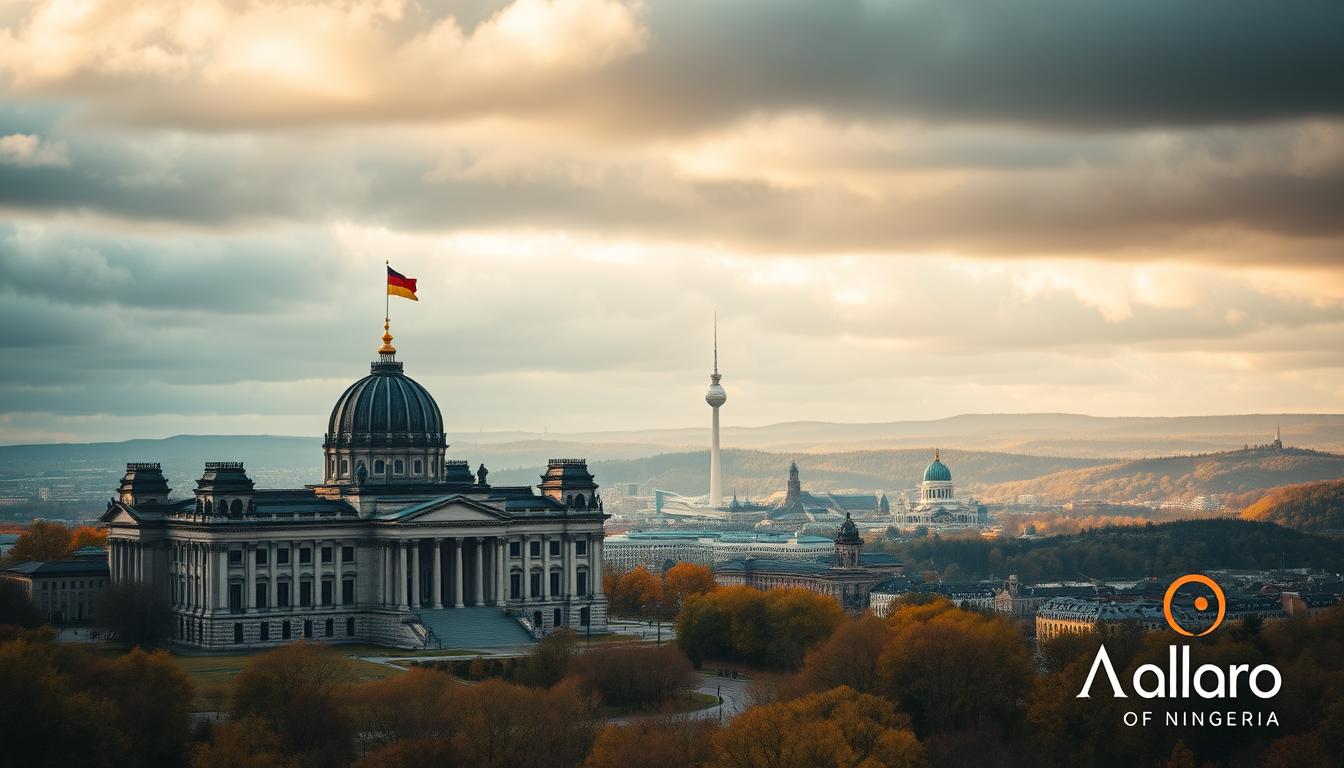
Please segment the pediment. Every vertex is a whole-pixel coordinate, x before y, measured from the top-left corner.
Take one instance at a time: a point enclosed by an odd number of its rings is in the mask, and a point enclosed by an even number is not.
[[[100,523],[116,525],[118,524],[129,525],[139,525],[140,521],[127,507],[119,503],[111,503],[103,514],[99,519]]]
[[[510,516],[499,507],[489,503],[479,501],[463,496],[453,496],[414,505],[395,512],[379,515],[380,518],[404,524],[422,525],[427,524],[493,524],[511,520]]]

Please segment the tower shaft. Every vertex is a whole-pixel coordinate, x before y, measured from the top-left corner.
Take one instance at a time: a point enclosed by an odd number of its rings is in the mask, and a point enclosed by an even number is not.
[[[720,430],[719,407],[712,407],[712,427],[710,461],[710,484],[708,504],[712,507],[721,506],[723,497],[722,492],[720,445]]]

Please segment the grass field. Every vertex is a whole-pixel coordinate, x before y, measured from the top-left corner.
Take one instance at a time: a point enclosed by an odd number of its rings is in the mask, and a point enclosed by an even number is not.
[[[252,653],[205,655],[173,655],[174,660],[191,678],[196,687],[195,708],[201,711],[215,709],[214,704],[211,700],[211,689],[231,685],[234,679],[255,655],[261,651]],[[404,672],[402,668],[365,661],[352,657],[351,662],[354,672],[353,680],[360,681],[387,678]]]

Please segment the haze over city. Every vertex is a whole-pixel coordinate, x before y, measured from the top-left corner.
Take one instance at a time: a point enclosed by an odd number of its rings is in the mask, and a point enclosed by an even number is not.
[[[1292,15],[1268,5],[915,2],[649,3],[586,0],[444,3],[391,1],[334,4],[6,3],[0,10],[0,312],[7,360],[0,377],[0,443],[107,440],[180,434],[313,434],[334,397],[373,357],[381,331],[384,259],[419,282],[420,302],[393,304],[393,331],[409,372],[440,396],[447,430],[571,431],[704,426],[712,312],[718,310],[726,427],[803,420],[869,422],[997,412],[1070,412],[1107,416],[1338,411],[1344,391],[1344,274],[1340,268],[1344,155],[1337,5]]]

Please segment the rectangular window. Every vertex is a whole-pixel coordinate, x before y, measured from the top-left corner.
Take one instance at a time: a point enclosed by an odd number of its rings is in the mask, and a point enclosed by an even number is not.
[[[310,564],[312,561],[312,549],[309,547],[303,547],[299,549],[299,564]]]
[[[244,637],[243,624],[239,622],[235,622],[233,625],[234,643],[239,644],[243,643]]]
[[[588,594],[587,582],[588,572],[580,572],[576,574],[576,583],[577,593],[580,595],[584,595]]]
[[[561,594],[561,572],[553,572],[549,574],[550,578],[550,595],[556,596]]]
[[[269,593],[268,588],[268,583],[264,582],[254,584],[254,601],[257,608],[261,610],[265,610],[269,607],[268,602]]]
[[[538,540],[529,541],[529,552],[531,557],[536,558],[541,556],[541,542]]]
[[[324,546],[321,550],[321,562],[325,564],[333,562],[333,548],[329,546]]]
[[[561,542],[557,540],[549,541],[550,557],[559,557],[561,553]]]
[[[305,620],[303,623],[303,634],[304,638],[312,639],[313,635],[313,625],[312,620]]]
[[[230,549],[228,552],[228,562],[230,566],[243,564],[243,549]]]
[[[346,637],[353,637],[355,634],[355,619],[352,617],[348,617],[346,620]]]
[[[268,564],[268,549],[264,548],[259,548],[255,550],[255,564],[259,566],[264,566]]]
[[[287,547],[277,549],[276,554],[277,554],[276,561],[278,565],[286,565],[290,563],[290,549]]]
[[[512,573],[510,576],[510,599],[517,599],[521,598],[521,575],[518,573]]]
[[[239,583],[233,583],[229,585],[229,610],[234,613],[239,613],[243,611],[243,585]]]
[[[331,580],[323,580],[321,587],[321,597],[323,606],[329,606],[333,605],[333,599],[334,585]]]
[[[342,585],[342,605],[352,605],[355,601],[355,583],[354,579],[344,579]]]
[[[587,606],[580,609],[580,626],[588,627],[590,623],[590,610]]]
[[[288,608],[291,606],[290,583],[286,581],[282,581],[277,584],[277,607],[282,608]]]
[[[510,557],[516,558],[521,556],[521,546],[519,541],[509,541],[509,553]]]
[[[312,605],[312,581],[303,581],[300,585],[300,605],[303,607],[307,607]]]
[[[414,461],[414,474],[418,476],[423,473],[423,466],[422,461],[418,459]]]
[[[540,596],[542,589],[542,576],[540,572],[530,574],[530,593],[533,598]]]
[[[259,640],[264,642],[270,640],[269,622],[262,622],[259,626]]]
[[[580,539],[576,541],[576,555],[581,556],[585,556],[587,553],[587,541],[584,539]]]
[[[355,548],[352,546],[343,546],[341,549],[342,553],[341,557],[343,563],[347,563],[354,562],[355,558]]]
[[[334,637],[334,620],[330,618],[325,620],[324,629],[324,637]]]
[[[292,636],[292,630],[290,621],[287,620],[282,623],[282,640],[290,640]]]

